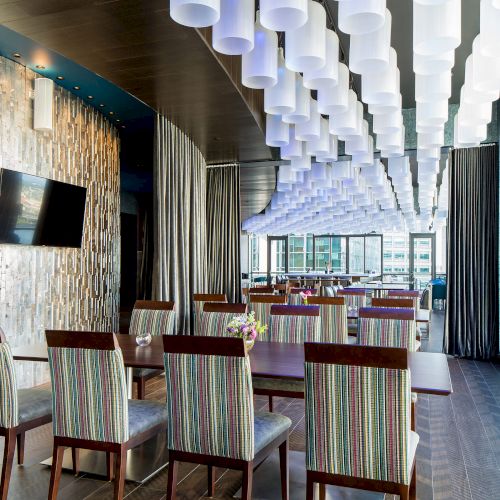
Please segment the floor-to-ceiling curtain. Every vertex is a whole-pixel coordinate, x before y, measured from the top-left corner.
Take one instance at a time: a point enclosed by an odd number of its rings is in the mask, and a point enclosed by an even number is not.
[[[240,240],[240,194],[239,165],[234,164],[211,167],[207,170],[207,197],[206,201],[207,213],[207,264],[208,288],[211,293],[226,293],[229,302],[239,302],[241,298]]]
[[[498,221],[498,147],[494,145],[475,148],[451,150],[449,158],[449,202],[448,237],[447,288],[447,310],[445,344],[445,351],[450,354],[476,359],[489,359],[498,353],[498,298]]]
[[[178,333],[187,334],[191,332],[192,316],[192,294],[206,292],[206,164],[201,152],[186,134],[159,114],[156,121],[155,144],[154,198],[155,204],[155,250],[153,284],[154,297],[159,300],[174,300],[177,320],[176,329]]]

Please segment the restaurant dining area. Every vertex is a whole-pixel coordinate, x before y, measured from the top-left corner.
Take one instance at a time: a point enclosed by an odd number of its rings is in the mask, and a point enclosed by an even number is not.
[[[500,498],[500,180],[500,0],[0,0],[0,458],[0,500],[302,500],[486,500]]]

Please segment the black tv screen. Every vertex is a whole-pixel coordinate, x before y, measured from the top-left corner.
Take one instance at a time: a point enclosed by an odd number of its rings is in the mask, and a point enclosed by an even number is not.
[[[0,169],[0,243],[62,247],[81,247],[82,234],[85,211],[86,188],[51,180],[6,169]]]

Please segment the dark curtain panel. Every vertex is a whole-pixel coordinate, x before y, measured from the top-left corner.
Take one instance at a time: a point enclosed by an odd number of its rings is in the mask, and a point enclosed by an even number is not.
[[[140,266],[138,272],[138,298],[145,300],[150,300],[152,296],[154,256],[154,231],[152,203],[148,205],[142,213],[142,233]]]
[[[449,198],[447,284],[447,310],[445,344],[445,350],[448,354],[476,359],[489,359],[497,354],[499,330],[498,317],[499,302],[498,283],[498,196],[498,146],[485,146],[485,147],[451,150],[449,160]]]
[[[241,302],[240,238],[240,192],[239,165],[233,164],[208,168],[207,173],[207,194],[206,198],[207,216],[207,248],[208,288],[211,293],[226,293],[229,302]]]

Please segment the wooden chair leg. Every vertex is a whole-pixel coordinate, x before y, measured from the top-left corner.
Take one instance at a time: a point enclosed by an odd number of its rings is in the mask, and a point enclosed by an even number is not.
[[[176,500],[177,473],[178,467],[178,462],[170,458],[168,468],[168,474],[167,495],[166,500]]]
[[[63,458],[64,451],[64,447],[59,446],[55,437],[54,442],[53,455],[51,473],[49,489],[48,500],[55,500],[57,497],[59,483],[61,475]]]
[[[279,446],[280,466],[281,488],[281,492],[282,500],[288,500],[289,496],[289,475],[288,456],[289,444],[288,439]]]
[[[80,470],[80,453],[78,448],[73,448],[71,449],[72,457],[72,464],[73,470],[72,468],[73,473],[75,476],[79,474]]]
[[[8,495],[9,486],[13,462],[16,443],[16,432],[15,428],[11,428],[13,429],[9,429],[5,437],[4,452],[3,462],[2,469],[0,491],[0,496],[1,500],[6,500]]]
[[[20,432],[22,433],[17,434],[17,449],[18,465],[22,465],[24,462],[25,437],[25,432]]]
[[[268,396],[269,406],[269,412],[273,412],[273,400],[272,396]]]
[[[400,494],[399,492],[400,500],[408,500],[410,499],[409,486],[403,485],[400,488]]]
[[[106,478],[108,481],[112,481],[114,477],[114,454],[110,452],[106,452]]]
[[[319,500],[325,500],[326,498],[326,486],[324,483],[320,483],[319,486]]]
[[[411,404],[411,430],[415,432],[416,432],[416,404],[417,403],[413,402]]]
[[[417,484],[417,470],[416,472],[417,466],[416,461],[415,461],[411,480],[410,484],[409,495],[409,499],[412,500],[416,500],[417,496],[416,494]]]
[[[208,493],[208,497],[214,497],[215,495],[215,475],[216,469],[213,465],[208,465],[208,487],[207,489]]]
[[[309,475],[310,474],[307,474],[306,483],[306,500],[314,500],[314,483],[311,479]]]
[[[114,500],[122,500],[124,495],[125,478],[127,457],[127,450],[123,447],[121,447],[120,451],[116,453],[116,463],[114,493]]]
[[[247,462],[243,469],[242,493],[241,500],[252,500],[252,494],[253,472],[253,462]]]
[[[146,384],[144,378],[140,377],[142,378],[137,379],[137,397],[140,401],[145,399],[146,391]]]

